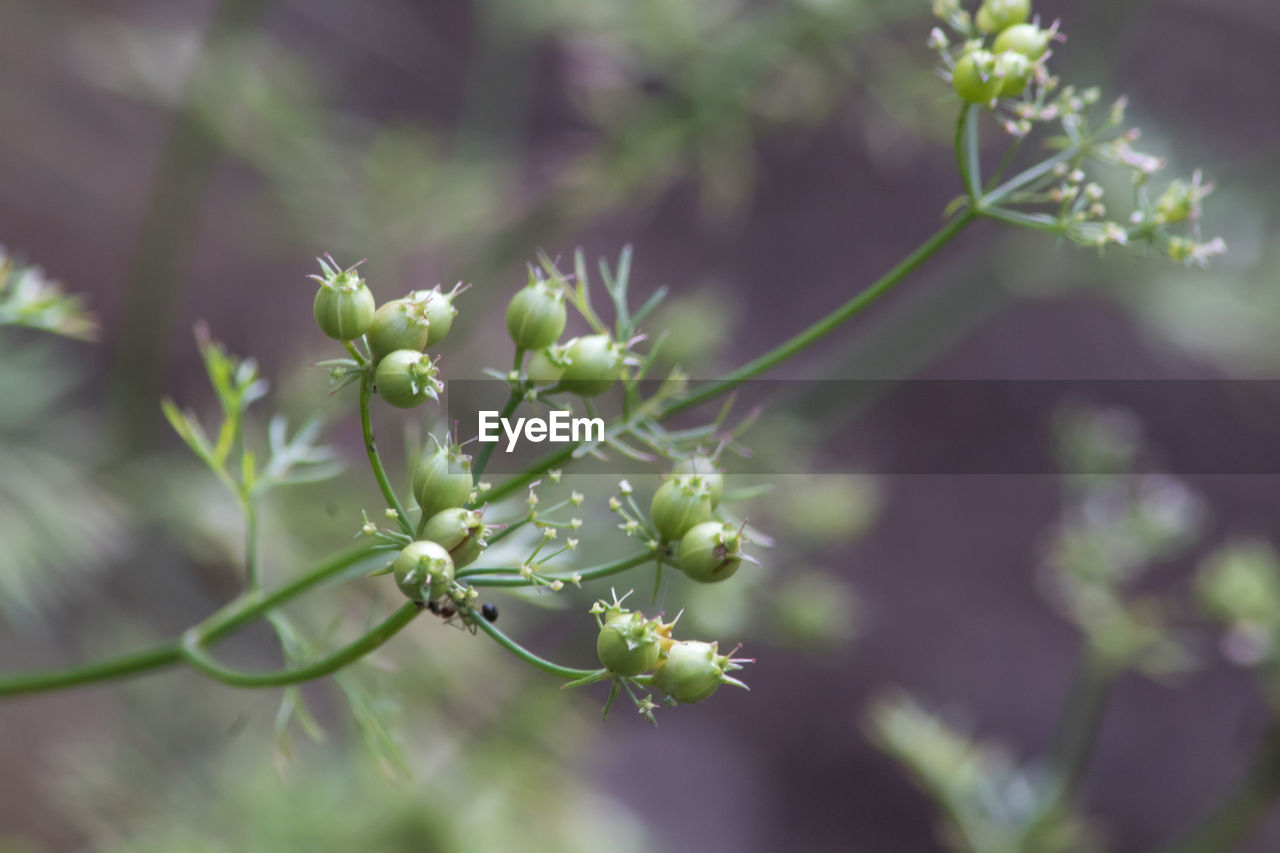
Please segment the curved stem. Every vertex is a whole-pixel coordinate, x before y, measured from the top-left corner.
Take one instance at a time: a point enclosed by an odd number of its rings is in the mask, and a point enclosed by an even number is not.
[[[723,378],[705,384],[691,394],[663,407],[658,418],[664,418],[724,394],[741,384],[768,371],[814,344],[868,307],[933,256],[977,217],[973,211],[965,211],[948,223],[886,274],[817,322],[773,349],[733,371]]]
[[[533,585],[533,580],[519,575],[519,570],[514,568],[509,570],[481,568],[460,571],[456,578],[458,582],[477,587],[521,587]],[[651,552],[647,551],[575,573],[580,581],[588,581],[620,573],[655,559],[655,555]],[[559,580],[569,583],[571,577],[563,575],[542,575],[543,580]],[[493,576],[505,571],[510,572],[509,576]]]
[[[232,669],[219,663],[203,650],[209,641],[194,630],[184,636],[180,648],[183,659],[194,669],[211,678],[233,686],[248,688],[261,688],[285,686],[324,677],[358,660],[384,644],[406,626],[420,613],[422,608],[414,602],[407,602],[381,623],[337,651],[301,667],[272,672],[252,673]]]
[[[182,662],[182,653],[178,641],[172,641],[137,652],[107,660],[60,670],[17,673],[0,678],[0,697],[10,697],[69,688],[107,680],[124,678],[174,665]]]
[[[360,416],[363,439],[369,461],[377,482],[389,508],[396,512],[398,523],[404,533],[412,536],[414,531],[396,494],[389,481],[377,451],[371,425],[370,408],[372,384],[367,374],[361,379],[360,396]]]
[[[482,618],[474,618],[470,620],[499,644],[526,662],[547,673],[568,680],[575,680],[590,676],[599,671],[591,669],[579,669],[558,665],[529,651],[510,638],[493,624]]]
[[[954,145],[958,168],[971,206],[976,207],[981,191],[978,133],[979,105],[969,104],[961,112],[958,119]]]
[[[15,673],[0,677],[0,698],[69,688],[153,671],[183,662],[184,658],[181,641],[175,640],[140,651],[101,661],[59,670]],[[226,636],[261,615],[317,586],[326,580],[376,553],[365,544],[337,554],[291,583],[269,594],[260,590],[245,592],[195,627],[206,644]]]

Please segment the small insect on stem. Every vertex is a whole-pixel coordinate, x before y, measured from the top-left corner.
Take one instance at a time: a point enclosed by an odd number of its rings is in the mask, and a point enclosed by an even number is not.
[[[484,603],[481,608],[481,613],[484,619],[489,622],[492,623],[497,621],[499,614],[498,607],[492,603]]]

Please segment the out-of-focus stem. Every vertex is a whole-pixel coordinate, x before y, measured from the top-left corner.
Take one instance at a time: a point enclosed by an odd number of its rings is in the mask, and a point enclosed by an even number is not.
[[[173,309],[187,273],[187,263],[199,223],[205,194],[218,157],[220,145],[201,118],[192,98],[207,72],[209,59],[219,45],[253,26],[271,0],[221,0],[213,9],[201,55],[193,65],[185,93],[178,107],[135,241],[127,295],[119,316],[123,318],[115,354],[113,398],[115,445],[127,453],[145,445],[152,432],[154,420],[151,416],[165,364]]]

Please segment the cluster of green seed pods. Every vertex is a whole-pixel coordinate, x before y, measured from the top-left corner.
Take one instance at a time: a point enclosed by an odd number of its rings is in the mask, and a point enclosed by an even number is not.
[[[347,343],[362,339],[367,343],[377,393],[391,405],[400,408],[412,408],[437,397],[442,388],[435,362],[423,350],[441,342],[449,332],[457,312],[452,300],[465,289],[460,285],[448,294],[437,288],[416,291],[378,306],[366,282],[357,272],[358,264],[343,270],[327,256],[319,260],[324,274],[311,276],[320,283],[313,305],[313,312],[318,325],[328,337]]]
[[[1036,73],[1036,64],[1045,54],[1055,34],[1055,30],[1042,28],[1036,23],[1027,23],[1031,16],[1030,0],[985,0],[974,18],[978,32],[995,37],[989,49],[975,39],[956,62],[952,72],[952,84],[956,94],[968,103],[989,104],[1001,97],[1015,97],[1021,94]]]
[[[676,639],[672,636],[676,621],[664,623],[660,617],[646,618],[643,613],[628,610],[617,599],[610,605],[599,601],[594,609],[598,618],[597,656],[612,678],[631,678],[651,672],[650,683],[676,702],[691,704],[707,699],[724,683],[746,688],[745,683],[727,674],[740,668],[744,660],[719,653],[717,643]]]

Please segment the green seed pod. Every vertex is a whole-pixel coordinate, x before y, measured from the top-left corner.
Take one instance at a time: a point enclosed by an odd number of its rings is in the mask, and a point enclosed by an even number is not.
[[[995,75],[995,56],[990,51],[980,50],[970,50],[958,60],[953,70],[953,89],[966,102],[980,104],[988,104],[1000,94],[1003,82]]]
[[[692,580],[707,583],[723,581],[735,574],[742,563],[742,537],[738,528],[731,524],[714,521],[708,521],[695,526],[685,533],[680,542],[677,565]]]
[[[560,381],[569,362],[565,347],[556,343],[532,352],[526,365],[526,376],[537,385],[553,385]]]
[[[622,347],[605,334],[598,334],[573,339],[566,344],[566,354],[568,361],[561,378],[561,385],[565,390],[583,397],[597,396],[609,390],[621,376],[623,367]]]
[[[457,446],[448,447],[438,446],[433,452],[424,454],[416,465],[412,480],[413,492],[424,517],[431,518],[443,510],[464,505],[469,501],[473,487],[471,469],[471,457],[462,454]]]
[[[543,279],[536,279],[531,276],[529,285],[517,292],[510,302],[506,312],[507,329],[516,346],[525,350],[535,350],[548,346],[558,340],[565,327],[567,316],[562,288]]]
[[[975,16],[975,21],[980,31],[988,34],[1000,32],[1011,26],[1022,24],[1030,18],[1031,8],[1030,0],[985,0]]]
[[[456,568],[461,568],[475,561],[487,545],[485,538],[486,531],[480,512],[466,509],[462,507],[453,507],[432,515],[423,529],[423,538],[438,543],[448,551]]]
[[[416,541],[406,546],[391,565],[398,586],[409,599],[421,603],[436,600],[448,592],[454,577],[455,568],[449,553],[439,544],[429,541]]]
[[[377,309],[366,337],[374,360],[378,361],[395,350],[421,351],[426,347],[429,336],[429,322],[426,311],[426,301],[409,297],[385,303]]]
[[[453,303],[455,297],[465,291],[468,286],[460,284],[449,293],[443,293],[438,287],[428,290],[417,291],[412,295],[424,303],[424,311],[429,324],[429,335],[426,347],[437,346],[450,331],[454,319],[458,312]]]
[[[1043,29],[1033,24],[1018,24],[1004,29],[996,38],[993,44],[993,49],[996,54],[1008,51],[1019,53],[1033,61],[1039,59],[1046,51],[1053,36],[1053,31]]]
[[[1001,88],[999,93],[1000,97],[1016,97],[1024,91],[1034,72],[1034,65],[1028,58],[1018,52],[1007,51],[997,55],[995,66],[995,75],[1001,82]]]
[[[661,485],[654,495],[649,512],[654,526],[663,541],[677,541],[694,526],[711,519],[713,509],[710,490],[705,480],[697,475],[680,475],[669,479]]]
[[[323,333],[337,341],[350,341],[361,336],[369,329],[374,317],[376,305],[374,298],[364,280],[356,274],[354,266],[345,270],[339,270],[330,257],[328,262],[320,260],[324,275],[310,277],[321,283],[313,304],[314,316]]]
[[[622,610],[609,610],[598,635],[596,647],[600,662],[612,674],[618,676],[636,676],[651,669],[658,663],[661,647],[661,643],[655,620],[646,620],[641,613]]]
[[[727,656],[718,653],[717,644],[694,641],[679,641],[671,644],[664,659],[653,673],[653,684],[676,701],[689,704],[701,701],[713,694],[723,682],[746,688],[745,684],[727,675],[729,671],[740,669],[739,665]]]
[[[375,372],[375,380],[378,393],[391,405],[400,408],[411,408],[419,405],[429,399],[436,400],[443,386],[438,377],[435,365],[431,358],[420,351],[412,350],[397,350],[387,355],[379,362]]]
[[[713,458],[702,454],[695,454],[677,461],[673,469],[673,475],[686,475],[693,474],[700,475],[707,484],[710,492],[713,508],[719,505],[723,495],[724,477]]]

